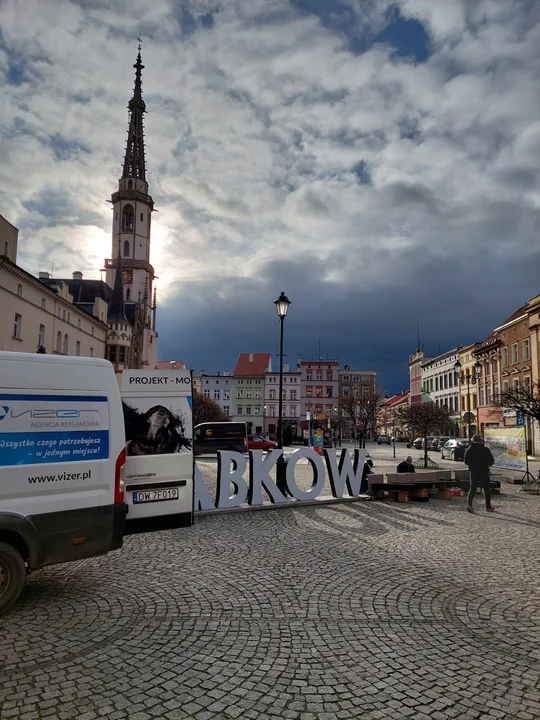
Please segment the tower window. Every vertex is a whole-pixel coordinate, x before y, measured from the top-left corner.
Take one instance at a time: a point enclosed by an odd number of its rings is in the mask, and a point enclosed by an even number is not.
[[[130,288],[127,288],[126,293],[126,300],[130,300]]]
[[[122,230],[127,231],[133,231],[134,214],[133,207],[128,204],[123,208],[122,221]]]
[[[141,212],[140,217],[141,223],[143,220],[143,212],[142,214]]]
[[[128,179],[128,189],[132,189],[133,185],[131,178],[129,181]]]
[[[129,242],[128,240],[124,241],[123,250],[123,256],[128,258],[130,249]]]

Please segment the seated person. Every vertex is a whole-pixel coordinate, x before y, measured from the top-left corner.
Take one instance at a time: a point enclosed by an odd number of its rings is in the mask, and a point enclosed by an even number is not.
[[[403,474],[404,473],[415,473],[415,468],[413,464],[412,457],[408,455],[405,460],[400,463],[397,467],[397,473]]]

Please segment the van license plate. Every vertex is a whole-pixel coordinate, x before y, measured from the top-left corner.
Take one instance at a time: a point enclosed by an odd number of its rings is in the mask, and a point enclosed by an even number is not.
[[[136,504],[140,503],[162,501],[179,499],[179,488],[171,488],[169,489],[161,489],[137,492],[133,492],[133,503]]]

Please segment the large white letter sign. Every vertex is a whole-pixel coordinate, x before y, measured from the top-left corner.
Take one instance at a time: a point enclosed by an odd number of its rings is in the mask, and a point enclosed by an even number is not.
[[[273,450],[267,453],[265,458],[262,451],[257,450],[253,451],[249,451],[250,465],[248,503],[251,505],[263,505],[262,492],[263,487],[269,496],[272,503],[286,503],[287,499],[278,488],[276,484],[270,477],[270,472],[282,454],[282,450]]]
[[[199,468],[195,464],[194,479],[194,506],[196,510],[198,509],[204,511],[213,510],[217,509],[208,492],[207,488],[201,475]]]
[[[232,451],[218,451],[217,502],[217,509],[237,507],[246,501],[248,493],[248,487],[242,476],[246,469],[247,464],[246,459],[242,454]],[[234,493],[230,495],[230,486],[231,482],[234,486]]]
[[[329,481],[333,497],[338,498],[342,498],[346,485],[349,496],[358,496],[361,492],[361,484],[365,460],[365,450],[354,449],[354,460],[351,464],[351,459],[347,449],[343,447],[338,465],[336,455],[334,451],[324,450],[324,454],[329,477]]]
[[[319,495],[323,488],[325,483],[325,474],[324,465],[322,459],[314,450],[307,448],[296,450],[286,459],[286,483],[289,491],[296,499],[305,501],[314,500]],[[298,461],[303,458],[307,459],[312,466],[314,475],[312,485],[309,491],[303,491],[297,487],[295,476],[295,468]]]

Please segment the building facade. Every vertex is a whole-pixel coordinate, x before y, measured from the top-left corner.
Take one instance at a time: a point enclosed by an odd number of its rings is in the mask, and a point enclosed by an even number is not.
[[[378,414],[378,434],[394,436],[396,441],[409,438],[410,434],[407,424],[402,421],[400,417],[399,410],[410,405],[410,393],[407,389],[402,392],[386,399],[382,404]]]
[[[307,423],[312,428],[317,425],[325,427],[338,423],[339,419],[338,409],[339,401],[339,359],[319,359],[319,360],[300,358],[298,365],[300,375],[302,426],[303,430],[307,430]]]
[[[479,404],[477,409],[478,419],[478,430],[482,435],[486,428],[500,427],[502,417],[501,409],[493,405],[493,400],[498,397],[501,387],[501,371],[500,354],[501,339],[495,331],[482,342],[477,344],[473,352],[474,359],[480,362],[482,369],[477,379]]]
[[[221,406],[226,417],[230,419],[233,417],[234,403],[234,380],[227,369],[214,375],[208,375],[202,372],[199,379],[200,385],[200,392],[203,396],[211,399]]]
[[[49,283],[48,276],[36,278],[17,265],[18,230],[0,215],[0,247],[6,253],[0,257],[0,350],[6,351],[84,356],[105,358],[106,336],[108,331],[107,318],[107,302],[101,297],[95,297],[92,302],[82,306],[76,303],[68,284],[60,280]]]
[[[283,393],[282,408],[283,426],[290,425],[294,438],[301,437],[301,431],[299,423],[301,419],[301,373],[297,371],[291,373],[289,365],[284,365],[283,380]],[[264,394],[264,427],[266,435],[276,435],[279,413],[279,387],[280,373],[270,372],[265,373]]]
[[[450,414],[451,427],[439,430],[457,433],[460,419],[460,393],[459,380],[455,369],[455,365],[460,355],[461,348],[457,347],[433,358],[425,359],[421,362],[423,395],[426,401],[430,401],[447,410]]]
[[[424,352],[417,348],[414,354],[410,355],[408,363],[409,369],[410,385],[409,389],[410,393],[410,404],[424,402],[428,400],[423,391],[423,371],[422,364],[432,359],[426,356]]]
[[[234,400],[233,421],[247,422],[248,434],[262,434],[264,427],[264,396],[265,374],[271,371],[271,353],[240,353],[234,371]]]

